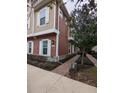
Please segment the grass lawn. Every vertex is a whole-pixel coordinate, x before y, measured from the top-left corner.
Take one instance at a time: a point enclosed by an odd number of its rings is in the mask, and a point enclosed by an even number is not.
[[[92,67],[88,69],[86,71],[84,71],[90,75],[95,76],[93,77],[97,78],[97,68],[96,67]]]

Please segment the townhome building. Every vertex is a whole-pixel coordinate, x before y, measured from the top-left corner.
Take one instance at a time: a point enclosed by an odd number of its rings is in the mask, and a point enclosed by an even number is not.
[[[58,58],[65,55],[70,54],[75,52],[75,47],[68,42],[74,38],[71,36],[67,20],[69,20],[70,17],[68,12],[62,0],[34,0],[36,1],[32,4],[31,5],[31,0],[28,0],[27,5],[27,53],[31,55],[38,55],[42,56]]]

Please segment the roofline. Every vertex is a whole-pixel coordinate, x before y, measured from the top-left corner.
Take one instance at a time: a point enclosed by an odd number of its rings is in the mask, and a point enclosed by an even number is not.
[[[40,9],[51,2],[53,1],[51,0],[43,0],[45,1],[36,2],[38,3],[34,4],[34,11],[36,11]]]
[[[64,4],[63,0],[57,0],[57,2],[61,4],[60,8],[63,12],[64,14],[67,18],[68,20],[70,17],[70,16],[67,10],[67,9]]]
[[[54,0],[45,0],[43,1],[37,2],[34,6],[34,11],[36,11],[48,4]],[[63,12],[64,14],[67,18],[68,20],[70,17],[70,16],[67,10],[67,9],[64,4],[63,0],[56,0],[57,3],[61,4],[60,7],[60,8]]]

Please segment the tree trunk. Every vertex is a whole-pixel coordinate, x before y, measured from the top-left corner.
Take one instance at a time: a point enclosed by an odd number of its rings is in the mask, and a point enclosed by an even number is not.
[[[82,52],[81,55],[81,64],[85,63],[84,62],[84,55],[85,51],[84,50],[80,51]]]

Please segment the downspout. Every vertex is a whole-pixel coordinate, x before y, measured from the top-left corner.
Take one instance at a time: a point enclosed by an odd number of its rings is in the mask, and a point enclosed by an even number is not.
[[[58,52],[59,46],[59,31],[57,31],[56,36],[56,56],[59,61],[59,56]]]
[[[57,15],[58,19],[58,24],[56,37],[56,53],[57,61],[59,61],[59,33],[60,35],[59,28],[59,7],[56,8],[57,9],[58,8],[58,17]]]
[[[32,27],[32,33],[34,33],[34,8],[32,8],[32,22],[33,20],[32,24],[33,22]]]

